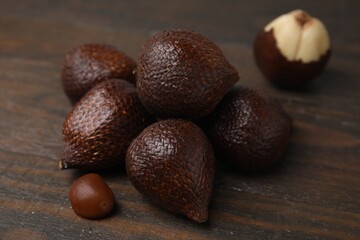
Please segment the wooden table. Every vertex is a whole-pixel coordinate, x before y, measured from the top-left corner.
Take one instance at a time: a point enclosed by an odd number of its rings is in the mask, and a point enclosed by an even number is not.
[[[0,239],[254,239],[360,239],[360,97],[360,5],[358,0],[344,1],[265,1],[236,0],[220,1],[112,1],[13,1],[3,0],[0,4],[0,229]],[[294,133],[283,163],[264,173],[250,175],[237,172],[221,166],[217,169],[209,219],[206,224],[196,224],[183,217],[174,215],[156,207],[134,189],[128,180],[123,169],[101,173],[114,191],[119,207],[111,217],[101,220],[93,221],[80,218],[71,210],[67,195],[69,185],[83,173],[74,170],[62,171],[57,170],[57,162],[62,150],[61,134],[63,121],[71,107],[61,88],[60,77],[61,64],[67,50],[81,43],[96,42],[112,44],[136,58],[143,41],[155,32],[170,28],[181,28],[195,30],[209,37],[219,45],[229,60],[241,74],[240,84],[266,90],[282,103],[294,120]],[[254,62],[252,51],[252,43],[257,31],[270,20],[281,14],[300,7],[321,19],[327,25],[332,40],[333,56],[324,74],[306,88],[298,91],[288,91],[277,89],[264,80]]]

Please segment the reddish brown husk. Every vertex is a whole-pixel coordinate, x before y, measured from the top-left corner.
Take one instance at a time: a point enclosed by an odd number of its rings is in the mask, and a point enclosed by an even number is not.
[[[147,126],[156,120],[143,107],[137,95],[135,87],[131,83],[121,80],[107,80],[98,84],[87,93],[74,107],[65,120],[63,128],[63,136],[64,150],[62,158],[59,163],[59,169],[77,168],[84,169],[99,169],[112,167],[123,163],[125,159],[126,151],[132,140]]]
[[[129,81],[133,83],[135,82],[133,71],[136,65],[134,61],[124,53],[119,51],[114,47],[109,45],[95,44],[84,44],[73,49],[68,52],[65,59],[61,75],[63,88],[63,89],[73,105],[93,86],[102,81],[115,78]]]
[[[285,58],[277,47],[275,37],[274,39],[273,30],[269,31],[270,32],[261,31],[257,36],[254,43],[254,54],[257,65],[267,79],[274,84],[282,87],[293,88],[305,85],[312,81],[322,73],[330,57],[331,53],[330,49],[316,61],[308,63],[304,63],[300,60],[296,61],[290,61]]]
[[[275,100],[271,98],[264,93],[248,88],[235,85],[219,104],[215,111],[201,121],[206,123],[205,131],[207,132],[216,152],[218,160],[227,162],[233,167],[243,170],[255,170],[269,166],[279,159],[284,153],[290,140],[292,125],[292,120]]]
[[[128,150],[126,160],[126,169],[129,178],[137,190],[152,200],[155,204],[172,212],[185,215],[196,222],[203,222],[207,221],[208,215],[208,207],[212,191],[212,185],[214,173],[214,156],[211,144],[201,129],[191,122],[184,120],[169,119],[151,125],[144,130],[131,144]]]
[[[179,30],[173,30],[159,33],[147,40],[142,48],[139,58],[136,72],[137,86],[140,98],[147,110],[162,119],[171,118],[176,118],[195,119],[203,116],[211,112],[231,86],[234,85],[239,78],[239,74],[236,70],[226,59],[218,46],[205,37],[197,33]]]

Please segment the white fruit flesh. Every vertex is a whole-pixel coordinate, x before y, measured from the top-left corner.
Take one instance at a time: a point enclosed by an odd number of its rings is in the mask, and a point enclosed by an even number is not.
[[[273,30],[273,34],[277,44],[277,47],[283,55],[285,57],[290,61],[295,61],[299,60],[305,63],[307,63],[319,60],[321,56],[325,54],[330,47],[330,42],[328,33],[323,23],[319,20],[312,17],[302,10],[296,10],[280,16],[269,23],[264,30],[267,32]]]

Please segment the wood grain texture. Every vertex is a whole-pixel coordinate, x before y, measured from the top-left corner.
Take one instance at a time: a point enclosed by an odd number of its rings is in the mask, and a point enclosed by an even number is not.
[[[14,1],[2,0],[0,8],[0,229],[0,239],[253,239],[360,239],[360,68],[360,26],[360,1],[316,1],[306,0],[299,2],[281,0],[276,2],[263,0],[192,1],[188,0],[180,1],[70,1]],[[117,210],[110,218],[94,221],[82,219],[75,215],[67,198],[67,192],[72,181],[84,173],[76,171],[57,171],[57,162],[62,151],[61,132],[63,121],[71,107],[61,88],[60,69],[66,51],[80,43],[93,42],[113,44],[136,59],[143,41],[154,32],[170,28],[180,28],[191,29],[204,34],[219,44],[225,55],[241,74],[240,84],[265,90],[278,99],[293,118],[295,127],[291,142],[283,161],[266,172],[251,175],[233,171],[226,166],[218,164],[210,210],[209,221],[205,224],[196,224],[183,217],[174,215],[156,207],[134,189],[121,169],[101,173],[112,188],[119,205]],[[299,91],[286,91],[275,88],[266,82],[255,65],[252,52],[252,45],[256,32],[269,21],[280,14],[299,7],[322,19],[327,26],[332,39],[333,55],[325,72],[314,83]]]

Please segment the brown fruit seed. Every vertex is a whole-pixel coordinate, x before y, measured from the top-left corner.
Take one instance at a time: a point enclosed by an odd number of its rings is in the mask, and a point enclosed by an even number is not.
[[[208,125],[206,130],[218,156],[219,161],[223,160],[240,169],[247,170],[252,170],[269,166],[281,157],[286,149],[289,141],[292,127],[292,120],[284,111],[280,105],[276,101],[265,94],[245,87],[235,86],[230,91],[223,99],[213,113],[206,117],[206,121]]]
[[[137,95],[135,87],[130,83],[123,80],[107,80],[98,84],[87,93],[74,107],[65,120],[63,128],[63,135],[64,149],[62,158],[59,163],[59,169],[77,168],[86,169],[98,169],[112,167],[124,163],[127,148],[133,139],[147,126],[156,120],[143,108]]]
[[[127,80],[134,83],[133,71],[136,65],[134,61],[124,53],[119,51],[114,47],[109,45],[93,44],[84,44],[73,49],[68,52],[65,59],[61,75],[63,88],[72,103],[75,104],[91,87],[100,82],[105,80],[114,78]]]
[[[115,199],[112,191],[110,188],[100,176],[96,174],[86,174],[78,179],[71,185],[69,193],[69,199],[71,203],[72,208],[75,212],[75,213],[81,217],[91,219],[100,218],[105,216],[111,213],[115,205]]]
[[[322,73],[331,55],[329,37],[326,28],[322,22],[301,10],[296,10],[289,13],[282,15],[271,22],[257,35],[254,44],[254,53],[257,64],[262,72],[268,80],[280,86],[287,87],[296,87],[306,84],[310,82]]]
[[[132,183],[138,191],[151,199],[155,204],[172,212],[185,215],[196,222],[203,222],[207,221],[208,215],[208,207],[212,190],[212,184],[214,172],[214,157],[212,147],[210,143],[201,129],[191,122],[184,120],[169,119],[151,125],[144,130],[131,144],[127,152],[126,163],[126,168],[128,176]]]
[[[203,116],[211,112],[231,86],[240,78],[235,68],[229,64],[218,46],[202,35],[193,32],[178,30],[164,31],[159,33],[147,40],[142,48],[138,61],[138,65],[136,70],[137,88],[140,98],[147,110],[162,119],[169,118],[178,118],[195,119]]]

